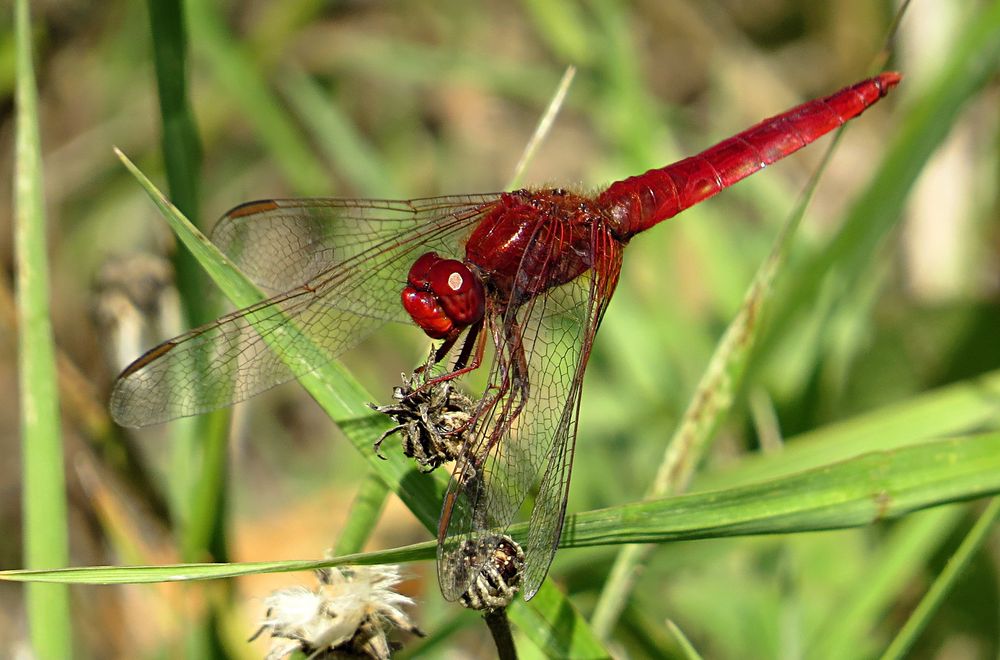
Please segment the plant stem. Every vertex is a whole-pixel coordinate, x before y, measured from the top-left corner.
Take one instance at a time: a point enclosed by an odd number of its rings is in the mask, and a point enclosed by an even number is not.
[[[484,613],[484,619],[489,629],[497,649],[499,660],[517,660],[517,655],[516,650],[513,640],[509,621],[506,612],[506,608],[498,608]]]

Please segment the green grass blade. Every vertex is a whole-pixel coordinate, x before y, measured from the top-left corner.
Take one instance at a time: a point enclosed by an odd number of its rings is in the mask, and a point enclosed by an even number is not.
[[[989,374],[946,386],[841,422],[835,423],[788,439],[780,453],[750,456],[734,468],[701,475],[695,485],[697,490],[708,490],[755,482],[818,467],[875,450],[889,450],[927,441],[934,438],[978,429],[995,428],[1000,424],[1000,370]]]
[[[226,538],[226,520],[228,511],[227,487],[229,467],[228,453],[229,421],[228,411],[217,411],[188,425],[191,436],[184,439],[190,441],[196,456],[198,469],[186,502],[186,517],[180,554],[185,560],[194,561],[208,556],[218,561],[226,561],[229,556]]]
[[[1000,432],[944,440],[883,452],[874,452],[848,461],[753,485],[627,504],[568,516],[562,547],[584,547],[633,543],[659,543],[738,536],[781,534],[859,527],[903,516],[922,509],[984,497],[1000,492]],[[31,571],[1,571],[0,580],[68,581],[92,583],[211,579],[248,573],[299,570],[329,565],[385,563],[426,559],[433,555],[434,544],[429,542],[392,550],[358,554],[322,561],[192,565],[149,567],[105,567]],[[546,601],[547,592],[537,608],[534,598],[529,605],[537,614],[555,614],[563,603]],[[510,530],[515,539],[524,539],[526,524],[519,524]]]
[[[352,444],[367,460],[371,469],[397,494],[426,528],[435,534],[445,486],[443,476],[420,473],[411,462],[400,453],[388,453],[383,461],[372,450],[373,441],[388,427],[388,422],[365,405],[375,399],[337,362],[329,362],[300,377],[299,381],[341,429]],[[235,305],[244,307],[259,301],[262,296],[253,284],[243,277],[201,232],[188,221],[122,153],[118,152],[122,161],[143,187],[180,239],[196,257],[215,282]],[[574,648],[605,654],[600,645],[590,634],[588,627],[561,594],[556,610],[562,614],[558,619],[560,634],[572,635],[577,644]],[[520,614],[522,608],[516,607],[511,609],[511,617],[532,640],[541,645],[551,644],[551,631],[534,625]],[[544,601],[536,596],[527,607],[537,609]],[[285,355],[288,360],[302,359],[303,355]]]
[[[701,660],[701,656],[693,645],[687,638],[675,622],[668,620],[666,623],[667,632],[681,653],[678,655],[686,660]]]
[[[128,584],[178,582],[221,579],[256,574],[294,572],[341,565],[367,565],[426,560],[435,557],[436,545],[433,541],[389,550],[347,555],[341,557],[316,560],[293,560],[232,563],[188,563],[158,566],[106,566],[43,570],[0,571],[0,579],[36,582],[58,582],[88,584]]]
[[[964,539],[943,570],[882,656],[883,660],[895,660],[904,656],[917,640],[921,632],[925,629],[933,615],[973,557],[987,541],[997,522],[1000,518],[1000,498],[994,498]]]
[[[176,206],[197,224],[202,153],[188,94],[188,62],[187,39],[182,0],[148,0],[148,4],[162,130],[161,145],[171,198]],[[206,552],[214,559],[225,562],[228,558],[225,535],[225,491],[227,467],[226,454],[228,431],[228,412],[222,411],[173,426],[174,474],[187,476],[177,479],[173,499],[181,529],[181,551],[184,558],[191,561],[205,557]],[[205,274],[189,251],[183,248],[176,251],[173,261],[186,320],[195,327],[209,321],[219,313],[210,297],[203,294],[208,284]],[[191,465],[199,467],[192,475]]]
[[[161,123],[161,147],[171,199],[186,216],[199,225],[199,194],[202,155],[200,142],[189,102],[187,72],[188,64],[186,35],[182,0],[148,0],[152,40],[152,51],[155,68]],[[190,254],[184,250],[178,250],[174,262],[178,287],[183,292],[196,292],[206,284],[204,273]],[[185,295],[183,299],[187,319],[196,326],[209,321],[217,314],[204,296]]]
[[[48,264],[46,253],[46,230],[36,87],[33,63],[29,9],[27,0],[17,0],[15,8],[17,65],[16,74],[16,128],[14,224],[15,267],[17,278],[17,304],[19,316],[19,375],[23,476],[22,501],[24,520],[24,564],[31,568],[63,566],[68,563],[67,505],[53,334],[50,319]],[[26,595],[28,621],[34,654],[40,658],[67,658],[72,656],[73,642],[68,589],[62,585],[29,585]]]
[[[747,486],[649,501],[569,516],[562,547],[573,547],[640,542],[661,543],[675,540],[814,531],[861,526],[933,506],[992,495],[1000,485],[1000,432],[937,441],[890,451],[874,452],[854,459]]]

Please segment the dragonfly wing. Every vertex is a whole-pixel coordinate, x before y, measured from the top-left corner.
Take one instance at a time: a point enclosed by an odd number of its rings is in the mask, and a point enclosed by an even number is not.
[[[504,310],[504,317],[490,319],[496,350],[488,387],[502,394],[479,414],[476,431],[458,462],[446,495],[439,532],[438,571],[442,594],[453,600],[461,596],[492,554],[499,534],[503,534],[526,503],[533,487],[541,481],[541,490],[533,508],[525,573],[531,579],[531,595],[544,577],[560,533],[569,479],[582,375],[597,326],[614,285],[620,265],[620,247],[610,239],[609,270],[591,271],[566,284],[528,298],[524,305]],[[523,293],[514,291],[512,299]]]
[[[407,200],[332,199],[328,198],[263,200],[241,204],[222,217],[212,232],[212,241],[256,284],[273,295],[292,289],[338,264],[347,265],[367,259],[371,252],[381,250],[394,251],[401,240],[431,250],[449,252],[456,247],[452,232],[448,231],[450,218],[460,222],[463,216],[491,203],[498,195],[454,196]],[[401,318],[402,308],[397,304],[390,315]]]
[[[526,560],[520,589],[526,601],[532,598],[546,576],[558,546],[563,526],[568,498],[582,390],[583,376],[596,334],[616,284],[621,264],[621,248],[617,242],[609,242],[603,253],[605,261],[601,269],[589,271],[589,296],[581,307],[587,309],[586,322],[583,332],[582,345],[576,357],[574,374],[563,406],[555,426],[530,519],[527,543],[525,548]]]
[[[244,224],[245,230],[226,229],[227,249],[274,281],[280,283],[278,271],[266,272],[265,237],[275,235],[271,229],[254,230],[250,225],[262,227],[303,217],[318,218],[317,208],[325,208],[326,222],[357,229],[360,215],[368,214],[367,222],[383,231],[366,233],[366,239],[344,240],[345,248],[327,245],[325,263],[310,267],[318,272],[289,290],[161,344],[138,359],[117,378],[111,397],[111,412],[116,421],[127,426],[141,426],[205,412],[241,401],[283,382],[308,373],[350,349],[387,320],[400,318],[399,294],[413,260],[428,249],[456,253],[477,219],[490,207],[489,198],[441,198],[414,202],[409,217],[376,218],[374,202],[339,200],[303,200],[294,203],[304,212],[279,214],[265,202],[240,216],[238,209],[226,216],[221,225]],[[285,255],[283,263],[292,271],[295,257],[291,248],[272,253]],[[324,235],[327,242],[345,238],[347,230],[332,230]],[[365,207],[365,212],[351,217],[341,211]],[[308,274],[309,267],[302,266],[294,276]]]

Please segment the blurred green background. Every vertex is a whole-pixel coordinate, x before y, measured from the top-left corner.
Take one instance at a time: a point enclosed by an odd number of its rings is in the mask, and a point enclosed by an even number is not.
[[[521,182],[587,189],[677,160],[808,98],[825,95],[873,73],[896,3],[842,0],[826,3],[756,1],[406,2],[291,0],[284,2],[187,2],[189,92],[203,155],[192,214],[208,229],[216,217],[243,200],[286,196],[410,197],[503,190],[567,64],[579,67],[565,106]],[[64,0],[32,4],[51,261],[53,320],[59,352],[72,565],[317,558],[337,542],[365,464],[297,385],[283,386],[238,408],[207,543],[185,546],[177,503],[207,460],[198,449],[171,440],[170,427],[131,433],[113,428],[103,409],[114,374],[145,348],[186,328],[184,317],[224,303],[207,283],[172,285],[173,238],[144,194],[111,153],[117,145],[166,189],[149,4]],[[746,384],[692,488],[723,487],[751,453],[780,452],[783,439],[911,400],[934,389],[1000,369],[1000,221],[996,47],[970,56],[977,69],[955,83],[965,90],[955,113],[929,118],[917,115],[948,90],[946,73],[986,3],[916,1],[899,28],[888,66],[906,74],[898,90],[852,125],[819,185],[781,284],[773,326],[760,342]],[[634,240],[587,372],[569,511],[580,511],[640,500],[714,347],[825,149],[818,144]],[[935,510],[860,530],[672,544],[655,550],[613,636],[610,648],[627,657],[667,654],[662,623],[674,620],[705,657],[869,657],[885,646],[971,524],[974,505]],[[80,657],[262,656],[266,643],[247,644],[269,590],[313,577],[274,575],[193,586],[72,587],[73,620]],[[1000,540],[995,535],[922,635],[914,657],[986,658],[1000,653]],[[839,234],[903,126],[922,119],[937,127],[942,142],[903,158],[919,175],[898,212],[877,218],[883,233]],[[485,627],[439,598],[432,564],[410,565],[405,591],[418,600],[415,617],[431,633],[451,626],[428,657],[492,654]],[[395,326],[377,334],[344,361],[371,392],[384,394],[425,355],[427,341],[413,328]],[[552,574],[588,617],[618,548],[560,551]],[[0,13],[0,168],[8,181],[12,170],[14,51],[12,15]],[[0,397],[17,400],[9,218],[4,212]],[[0,567],[22,566],[18,463],[3,461]],[[367,547],[376,550],[429,539],[427,531],[393,498]],[[27,645],[21,587],[0,583],[0,650],[8,654]],[[0,451],[18,454],[16,407],[0,408]],[[956,424],[952,431],[997,429],[1000,409]],[[11,209],[11,188],[2,186],[0,208]]]

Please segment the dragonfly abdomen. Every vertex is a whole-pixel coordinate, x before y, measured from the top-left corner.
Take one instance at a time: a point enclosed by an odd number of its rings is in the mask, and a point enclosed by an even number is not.
[[[887,72],[844,89],[827,97],[810,101],[760,123],[694,156],[655,170],[614,183],[598,197],[598,201],[615,221],[615,235],[624,240],[716,194],[725,188],[796,151],[860,114],[887,94],[901,80],[901,74]]]

